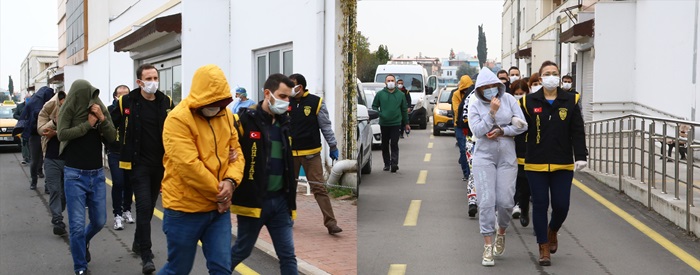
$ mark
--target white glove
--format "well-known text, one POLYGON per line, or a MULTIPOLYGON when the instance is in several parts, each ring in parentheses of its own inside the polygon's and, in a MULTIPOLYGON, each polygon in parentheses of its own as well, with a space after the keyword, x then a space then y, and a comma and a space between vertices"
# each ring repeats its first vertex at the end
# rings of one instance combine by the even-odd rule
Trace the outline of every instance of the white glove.
POLYGON ((587 161, 577 161, 574 163, 575 167, 575 171, 579 171, 583 169, 587 166, 587 161))
POLYGON ((516 127, 516 128, 521 129, 528 126, 527 122, 515 116, 513 118, 512 116, 511 124, 516 127))

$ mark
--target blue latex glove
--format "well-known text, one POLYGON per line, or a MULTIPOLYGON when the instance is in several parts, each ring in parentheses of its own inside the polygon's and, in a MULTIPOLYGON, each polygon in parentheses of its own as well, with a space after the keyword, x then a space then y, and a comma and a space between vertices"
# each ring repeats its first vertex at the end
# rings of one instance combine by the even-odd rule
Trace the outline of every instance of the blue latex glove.
POLYGON ((330 152, 330 158, 333 160, 338 160, 339 154, 339 153, 338 149, 332 149, 330 152))

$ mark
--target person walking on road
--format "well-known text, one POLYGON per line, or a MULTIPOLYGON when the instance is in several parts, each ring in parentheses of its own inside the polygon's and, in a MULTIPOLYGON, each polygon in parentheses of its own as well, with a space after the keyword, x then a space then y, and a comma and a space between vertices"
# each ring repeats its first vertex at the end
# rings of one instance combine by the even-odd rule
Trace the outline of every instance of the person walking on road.
MULTIPOLYGON (((530 221, 529 209, 530 201, 530 189, 524 169, 524 161, 526 149, 526 142, 527 132, 518 135, 514 137, 515 143, 516 153, 518 160, 518 172, 516 182, 516 189, 514 199, 515 203, 512 216, 515 219, 519 219, 521 226, 526 227, 529 225, 530 221)), ((519 100, 524 96, 529 93, 529 88, 526 81, 522 80, 517 80, 512 83, 511 88, 517 101, 519 100)))
POLYGON ((469 165, 467 161, 466 150, 466 138, 469 134, 468 119, 466 107, 464 103, 466 98, 470 95, 474 88, 472 79, 467 75, 463 75, 460 79, 457 91, 452 94, 451 102, 452 102, 453 119, 455 127, 455 135, 459 149, 459 157, 458 161, 461 167, 463 181, 467 181, 470 173, 469 165))
POLYGON ((292 140, 289 117, 286 113, 294 84, 289 78, 281 74, 271 74, 264 84, 264 98, 255 109, 245 109, 233 123, 241 136, 240 142, 244 158, 246 162, 242 181, 233 195, 231 210, 238 218, 238 232, 236 241, 231 250, 232 269, 234 268, 251 254, 263 226, 267 227, 278 257, 281 275, 298 274, 297 263, 294 246, 292 226, 296 215, 296 194, 297 184, 294 171, 294 161, 290 144, 292 140))
MULTIPOLYGON (((23 111, 22 117, 27 119, 28 123, 22 134, 23 137, 29 137, 29 149, 31 157, 30 170, 31 181, 30 186, 30 190, 35 190, 37 187, 38 178, 44 178, 43 167, 44 158, 42 148, 42 136, 38 131, 37 123, 38 123, 39 114, 45 103, 49 101, 55 94, 54 90, 45 85, 38 90, 34 95, 23 111)), ((50 193, 48 188, 45 184, 45 193, 48 194, 50 193)))
POLYGON ((39 114, 37 126, 39 132, 42 136, 42 151, 44 155, 44 170, 48 176, 45 180, 46 186, 50 193, 49 206, 52 215, 53 233, 59 236, 67 234, 65 223, 63 221, 63 212, 66 207, 66 201, 64 191, 64 160, 59 154, 59 146, 60 142, 56 136, 56 128, 59 108, 65 100, 66 94, 64 91, 59 91, 55 96, 44 105, 39 114))
POLYGON ((505 248, 505 231, 509 225, 515 189, 515 180, 517 176, 517 162, 514 137, 528 130, 522 112, 514 97, 506 92, 505 86, 486 66, 480 72, 475 85, 477 100, 470 104, 468 115, 469 126, 474 135, 480 137, 479 141, 476 146, 473 158, 474 177, 478 192, 479 215, 480 231, 484 238, 484 249, 482 261, 482 265, 491 267, 495 264, 494 257, 503 255, 505 248), (493 241, 493 234, 496 233, 495 245, 493 241))
POLYGON ((295 85, 292 90, 290 115, 291 119, 292 152, 294 157, 295 179, 299 176, 300 167, 303 167, 307 178, 311 184, 311 189, 323 215, 324 225, 327 229, 329 234, 335 234, 343 231, 337 224, 330 199, 326 188, 321 154, 322 146, 319 131, 323 135, 330 148, 330 159, 338 160, 339 153, 328 110, 322 98, 308 92, 306 78, 300 74, 291 74, 290 78, 295 85))
MULTIPOLYGON (((411 98, 410 91, 404 86, 404 82, 401 78, 396 81, 396 87, 405 94, 406 98, 407 106, 407 115, 408 113, 410 118, 411 110, 411 98)), ((401 128, 401 132, 400 137, 402 140, 406 131, 405 130, 405 124, 402 124, 400 130, 401 128)))
POLYGON ((410 127, 407 112, 408 104, 406 100, 405 94, 397 90, 394 75, 390 74, 385 77, 386 87, 378 92, 375 97, 371 108, 379 112, 379 123, 381 131, 381 135, 382 139, 381 144, 384 166, 383 170, 394 173, 399 169, 398 165, 399 159, 399 151, 398 142, 402 125, 406 125, 404 127, 406 131, 410 131, 410 127))
MULTIPOLYGON (((119 163, 121 156, 119 135, 117 140, 106 145, 108 153, 108 162, 112 183, 111 195, 114 219, 113 230, 124 230, 124 223, 134 224, 135 221, 130 210, 131 210, 133 192, 129 178, 125 175, 125 171, 119 167, 119 163)), ((119 98, 129 94, 130 90, 127 85, 120 85, 113 91, 113 103, 107 108, 111 113, 119 110, 119 98)), ((123 131, 121 121, 113 121, 118 133, 123 131)), ((117 116, 111 116, 114 118, 117 116)))
POLYGON ((87 274, 88 264, 91 260, 89 249, 89 242, 104 226, 106 219, 106 186, 103 166, 102 141, 113 142, 116 137, 116 131, 108 111, 99 98, 99 90, 91 85, 88 81, 82 79, 74 81, 59 112, 57 127, 57 136, 60 141, 59 154, 65 160, 64 175, 64 184, 70 232, 70 249, 73 260, 75 274, 87 274), (90 221, 86 227, 86 212, 88 212, 90 221))
POLYGON ((18 121, 15 127, 15 131, 13 131, 13 136, 18 135, 19 133, 21 142, 20 143, 23 160, 21 162, 22 165, 28 165, 31 161, 29 150, 29 137, 21 135, 19 130, 27 127, 28 119, 22 119, 22 115, 26 106, 30 102, 28 94, 24 101, 18 104, 13 110, 13 118, 18 121))
MULTIPOLYGON (((241 156, 242 152, 239 143, 239 134, 233 126, 233 115, 227 107, 232 101, 229 85, 222 70, 216 65, 206 65, 198 69, 194 74, 189 95, 171 111, 164 123, 163 132, 163 143, 165 151, 163 159, 165 169, 162 198, 164 210, 163 229, 166 236, 168 252, 167 262, 157 274, 189 274, 193 266, 198 242, 202 241, 202 248, 209 274, 228 275, 232 273, 230 248, 231 239, 231 217, 229 209, 233 192, 242 181, 243 169, 246 161, 241 157, 230 158, 230 150, 233 155, 241 156)), ((194 274, 203 274, 201 270, 194 274)))
POLYGON ((169 111, 175 108, 171 98, 158 90, 159 78, 157 69, 152 64, 143 64, 137 69, 136 73, 138 88, 119 98, 118 102, 119 106, 112 111, 112 116, 115 123, 121 126, 119 130, 120 156, 119 168, 124 169, 133 189, 136 205, 136 227, 132 251, 142 257, 142 273, 149 274, 155 271, 155 266, 151 249, 151 222, 164 175, 163 158, 164 153, 163 140, 163 126, 169 111))
POLYGON ((528 124, 532 125, 528 130, 527 144, 524 169, 530 186, 533 206, 532 218, 539 248, 539 265, 544 266, 551 265, 550 255, 558 251, 558 244, 557 233, 568 215, 572 182, 575 171, 579 171, 587 166, 587 150, 585 140, 584 124, 579 103, 580 95, 567 92, 559 87, 559 70, 558 65, 550 61, 545 61, 540 68, 539 73, 542 79, 543 88, 531 94, 525 96, 519 101, 528 124), (551 219, 548 225, 548 211, 551 195, 551 219))
POLYGON ((530 88, 530 92, 532 93, 536 92, 542 88, 542 80, 540 77, 539 73, 536 72, 532 74, 528 80, 528 85, 530 88))

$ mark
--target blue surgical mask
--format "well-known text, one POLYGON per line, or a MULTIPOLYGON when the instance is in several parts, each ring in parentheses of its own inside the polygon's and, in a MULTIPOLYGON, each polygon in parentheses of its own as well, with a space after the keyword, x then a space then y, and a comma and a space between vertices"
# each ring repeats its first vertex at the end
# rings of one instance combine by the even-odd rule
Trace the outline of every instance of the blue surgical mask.
POLYGON ((490 100, 495 96, 497 95, 499 91, 497 87, 491 87, 493 88, 484 89, 483 91, 484 97, 485 99, 490 100))

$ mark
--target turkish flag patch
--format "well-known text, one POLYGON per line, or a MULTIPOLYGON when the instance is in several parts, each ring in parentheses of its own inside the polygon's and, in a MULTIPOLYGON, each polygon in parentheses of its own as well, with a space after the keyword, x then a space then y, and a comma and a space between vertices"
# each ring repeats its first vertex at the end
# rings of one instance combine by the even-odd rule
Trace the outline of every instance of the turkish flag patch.
POLYGON ((251 131, 250 134, 250 138, 253 139, 259 139, 257 140, 261 139, 261 133, 258 131, 251 131))
POLYGON ((287 111, 290 112, 292 111, 292 107, 293 106, 289 105, 287 111))
POLYGON ((129 108, 125 108, 124 110, 124 114, 125 114, 129 115, 130 113, 130 109, 129 108))
POLYGON ((534 108, 533 110, 535 114, 543 113, 542 112, 542 107, 537 107, 539 108, 534 108))

